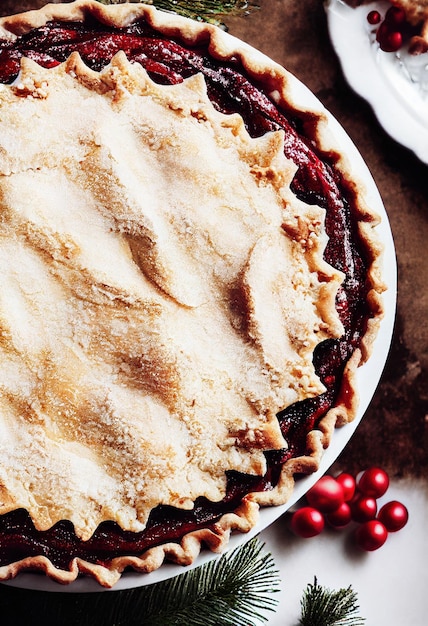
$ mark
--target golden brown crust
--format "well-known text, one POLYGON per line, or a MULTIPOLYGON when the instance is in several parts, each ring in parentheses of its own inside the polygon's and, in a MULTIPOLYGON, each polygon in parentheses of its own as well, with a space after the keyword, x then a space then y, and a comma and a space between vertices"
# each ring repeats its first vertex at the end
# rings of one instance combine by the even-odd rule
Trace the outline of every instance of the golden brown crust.
MULTIPOLYGON (((0 579, 7 579, 26 569, 39 569, 58 582, 67 583, 75 579, 79 572, 92 575, 103 586, 110 587, 115 584, 124 569, 129 566, 138 571, 149 572, 159 567, 165 559, 186 565, 195 559, 204 544, 214 551, 222 550, 232 529, 247 532, 257 521, 259 506, 273 505, 285 502, 293 490, 295 473, 310 473, 317 469, 323 451, 329 444, 334 428, 350 421, 355 417, 358 403, 355 375, 358 366, 369 357, 383 311, 381 294, 385 287, 382 281, 380 261, 382 249, 373 230, 379 220, 365 203, 364 192, 359 185, 354 185, 360 232, 371 264, 368 279, 370 283, 369 300, 372 313, 360 350, 356 350, 346 368, 337 405, 323 419, 316 430, 307 435, 307 456, 292 459, 285 464, 278 486, 271 492, 249 494, 233 514, 226 515, 211 529, 203 529, 188 535, 178 544, 168 544, 149 550, 139 557, 126 557, 115 559, 106 567, 94 565, 76 558, 68 572, 56 569, 45 557, 32 557, 0 569, 0 579)), ((198 23, 157 11, 151 7, 132 4, 105 6, 97 2, 80 0, 70 4, 48 5, 38 11, 1 19, 0 26, 9 37, 24 33, 53 19, 82 21, 88 15, 92 15, 104 23, 123 27, 144 14, 152 26, 168 36, 178 35, 186 41, 208 41, 212 56, 227 60, 233 57, 239 57, 250 75, 261 81, 277 100, 291 106, 289 84, 291 79, 285 70, 262 55, 212 26, 198 23)), ((334 158, 337 167, 347 180, 350 168, 340 151, 335 152, 335 140, 329 134, 327 118, 323 112, 307 111, 307 124, 316 129, 316 140, 319 148, 334 158)), ((99 78, 94 74, 81 68, 78 62, 71 60, 81 77, 82 83, 99 85, 99 78)), ((325 284, 326 311, 331 311, 331 304, 335 297, 337 283, 325 284)), ((319 247, 314 252, 314 266, 319 267, 319 247)), ((267 443, 264 433, 258 438, 263 448, 267 443)), ((253 334, 260 333, 257 323, 253 322, 253 334)), ((293 230, 293 222, 285 225, 290 234, 293 230)), ((336 322, 333 316, 328 322, 334 327, 336 322)), ((13 501, 7 505, 7 510, 13 509, 13 501)), ((337 324, 332 330, 333 334, 338 332, 337 324)), ((251 295, 247 292, 246 298, 251 301, 251 295)))

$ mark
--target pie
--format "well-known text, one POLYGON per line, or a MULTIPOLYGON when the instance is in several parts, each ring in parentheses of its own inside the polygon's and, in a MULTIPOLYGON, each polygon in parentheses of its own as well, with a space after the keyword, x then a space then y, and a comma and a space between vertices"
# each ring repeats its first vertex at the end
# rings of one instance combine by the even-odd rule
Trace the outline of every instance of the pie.
POLYGON ((203 546, 220 552, 234 529, 245 533, 256 524, 260 507, 286 503, 299 475, 314 472, 335 428, 352 420, 359 404, 354 372, 370 355, 382 314, 381 245, 374 230, 379 220, 366 203, 364 193, 333 140, 324 111, 302 110, 293 104, 289 73, 262 55, 217 28, 138 4, 105 6, 95 1, 80 0, 1 19, 0 53, 1 327, 0 432, 0 580, 8 579, 25 570, 39 571, 65 584, 86 573, 107 588, 113 586, 127 568, 150 573, 166 560, 185 565, 194 561, 203 546))

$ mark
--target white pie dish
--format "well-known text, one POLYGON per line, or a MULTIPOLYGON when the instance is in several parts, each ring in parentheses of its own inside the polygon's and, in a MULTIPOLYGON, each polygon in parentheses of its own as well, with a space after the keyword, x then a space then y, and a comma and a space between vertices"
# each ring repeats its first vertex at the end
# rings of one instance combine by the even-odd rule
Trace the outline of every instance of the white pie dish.
MULTIPOLYGON (((319 470, 314 474, 301 479, 297 482, 292 496, 285 505, 261 509, 259 523, 247 534, 233 534, 228 545, 228 550, 236 547, 262 531, 298 501, 310 487, 331 465, 346 445, 364 415, 379 382, 389 350, 394 324, 396 297, 396 264, 393 240, 386 212, 374 181, 360 154, 341 126, 324 108, 314 95, 296 78, 290 77, 290 84, 293 100, 304 109, 311 109, 326 113, 336 142, 352 164, 355 180, 359 180, 366 190, 367 203, 380 215, 382 220, 377 230, 384 247, 384 281, 389 289, 383 294, 385 314, 369 360, 357 370, 357 379, 360 396, 358 413, 354 421, 343 427, 336 429, 330 445, 323 456, 319 470)), ((98 592, 103 590, 97 582, 88 578, 79 578, 71 584, 63 586, 38 574, 20 573, 17 578, 3 583, 16 587, 46 591, 63 592, 98 592)), ((164 563, 161 568, 149 574, 126 572, 112 589, 116 591, 152 584, 180 574, 184 571, 181 566, 164 563)), ((202 552, 191 567, 197 567, 209 560, 220 557, 212 553, 202 552)))

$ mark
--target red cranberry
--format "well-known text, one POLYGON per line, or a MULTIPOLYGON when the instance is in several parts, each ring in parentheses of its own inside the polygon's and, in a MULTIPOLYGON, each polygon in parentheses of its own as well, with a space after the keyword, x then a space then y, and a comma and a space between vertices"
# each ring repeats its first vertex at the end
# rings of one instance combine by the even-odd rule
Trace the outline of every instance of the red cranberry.
POLYGON ((379 24, 381 20, 381 16, 378 10, 373 10, 369 12, 367 16, 367 20, 369 24, 374 25, 379 24))
POLYGON ((388 533, 384 525, 379 520, 369 520, 357 528, 356 535, 356 544, 362 549, 366 551, 374 551, 381 547, 386 541, 388 533))
POLYGON ((352 501, 350 506, 351 508, 352 519, 358 523, 362 523, 373 519, 376 517, 377 509, 377 503, 375 498, 369 497, 362 495, 363 496, 358 496, 352 501))
POLYGON ((381 49, 386 52, 394 52, 398 50, 402 45, 403 39, 401 32, 397 30, 391 30, 390 26, 387 23, 383 22, 378 29, 376 34, 376 38, 378 42, 381 49))
POLYGON ((322 514, 316 509, 312 507, 302 507, 293 513, 291 520, 291 528, 296 535, 305 538, 309 538, 320 534, 324 528, 325 522, 322 514))
POLYGON ((380 43, 380 48, 385 52, 395 52, 401 48, 403 43, 403 39, 402 34, 398 31, 393 31, 388 34, 384 37, 380 43))
POLYGON ((393 26, 398 26, 403 24, 406 20, 406 15, 404 10, 398 7, 390 7, 387 11, 385 15, 385 22, 393 26))
POLYGON ((389 486, 389 478, 387 473, 383 469, 376 467, 372 467, 363 472, 358 482, 358 488, 365 496, 369 496, 375 498, 380 498, 387 490, 389 486))
POLYGON ((343 472, 336 477, 336 481, 342 486, 344 494, 344 498, 345 502, 349 502, 354 497, 356 486, 356 482, 354 477, 350 474, 343 472))
POLYGON ((328 513, 337 509, 344 501, 344 492, 342 486, 331 476, 324 476, 318 480, 312 488, 307 492, 306 497, 309 504, 324 513, 328 513))
POLYGON ((329 524, 335 528, 341 528, 345 526, 350 522, 352 518, 350 505, 346 502, 343 502, 336 510, 326 515, 326 519, 329 524))
POLYGON ((391 501, 382 506, 379 512, 378 517, 379 521, 381 521, 389 532, 395 532, 403 528, 407 523, 409 517, 407 508, 401 503, 397 501, 391 501))

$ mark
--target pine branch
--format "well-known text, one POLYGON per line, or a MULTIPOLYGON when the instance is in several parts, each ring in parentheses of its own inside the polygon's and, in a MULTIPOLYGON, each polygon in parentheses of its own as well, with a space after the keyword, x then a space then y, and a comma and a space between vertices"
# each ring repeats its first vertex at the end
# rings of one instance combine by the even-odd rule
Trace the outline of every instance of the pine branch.
POLYGON ((301 606, 302 610, 300 622, 300 626, 363 626, 365 619, 357 615, 359 608, 357 604, 357 596, 350 586, 345 589, 343 588, 338 591, 334 591, 323 587, 319 585, 315 576, 313 585, 308 584, 301 601, 301 606))
POLYGON ((218 560, 211 561, 201 567, 147 589, 145 601, 145 624, 152 626, 169 626, 175 624, 192 624, 192 626, 251 626, 266 619, 260 611, 273 611, 278 602, 271 595, 278 591, 279 580, 272 557, 268 554, 262 554, 263 545, 255 539, 218 560))
MULTIPOLYGON (((252 11, 259 8, 258 4, 253 0, 231 0, 227 1, 207 0, 129 0, 132 2, 138 3, 143 1, 147 4, 151 4, 160 9, 173 12, 191 18, 201 21, 205 21, 219 25, 226 16, 246 16, 252 11)), ((97 0, 103 4, 120 4, 126 0, 97 0)))

